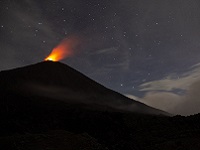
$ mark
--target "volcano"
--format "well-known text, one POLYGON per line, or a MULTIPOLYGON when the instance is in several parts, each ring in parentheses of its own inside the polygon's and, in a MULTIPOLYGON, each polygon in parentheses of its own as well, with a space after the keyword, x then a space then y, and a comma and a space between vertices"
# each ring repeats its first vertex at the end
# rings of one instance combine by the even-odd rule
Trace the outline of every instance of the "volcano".
POLYGON ((158 110, 128 98, 99 84, 72 68, 60 62, 45 61, 39 63, 11 70, 0 72, 0 149, 3 150, 44 150, 48 149, 57 150, 108 150, 121 150, 128 149, 132 150, 139 149, 137 150, 169 149, 173 150, 180 149, 200 149, 199 141, 200 139, 200 115, 185 117, 178 116, 170 117, 168 113, 158 110))
POLYGON ((15 95, 17 98, 17 100, 26 99, 26 103, 31 100, 32 101, 36 100, 40 103, 48 103, 48 101, 59 103, 71 104, 81 106, 90 109, 98 109, 106 111, 129 111, 139 113, 154 114, 159 115, 168 114, 164 112, 153 108, 152 108, 141 103, 128 98, 101 85, 90 79, 84 75, 70 67, 66 65, 59 62, 45 61, 40 63, 28 66, 7 71, 0 72, 0 78, 1 96, 5 102, 7 99, 7 95, 15 95))

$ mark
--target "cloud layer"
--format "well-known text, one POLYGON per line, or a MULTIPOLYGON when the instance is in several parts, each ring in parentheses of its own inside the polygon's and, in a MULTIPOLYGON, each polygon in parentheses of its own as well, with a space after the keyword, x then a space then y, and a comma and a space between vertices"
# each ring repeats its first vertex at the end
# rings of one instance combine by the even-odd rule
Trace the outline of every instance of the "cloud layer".
POLYGON ((149 82, 145 83, 140 86, 141 90, 141 91, 145 91, 146 93, 143 98, 139 99, 138 100, 150 106, 166 111, 170 113, 184 115, 191 115, 193 114, 200 113, 200 75, 199 77, 200 71, 200 65, 198 64, 193 66, 187 71, 188 72, 179 75, 177 74, 172 74, 168 76, 163 79, 149 82), (178 91, 184 91, 186 92, 180 94, 178 91))

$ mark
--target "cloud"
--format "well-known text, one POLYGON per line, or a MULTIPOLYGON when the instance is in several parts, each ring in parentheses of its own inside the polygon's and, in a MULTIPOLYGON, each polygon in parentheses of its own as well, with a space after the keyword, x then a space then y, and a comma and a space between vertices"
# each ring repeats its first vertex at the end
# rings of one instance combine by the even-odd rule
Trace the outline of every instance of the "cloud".
POLYGON ((125 96, 129 98, 137 101, 141 101, 142 100, 138 97, 130 94, 125 94, 125 96))
POLYGON ((147 92, 144 96, 144 97, 140 99, 140 101, 150 106, 166 111, 170 113, 184 115, 190 115, 198 113, 200 113, 200 90, 199 92, 200 86, 200 76, 199 78, 200 70, 200 65, 199 64, 192 66, 187 72, 180 75, 178 79, 174 79, 174 76, 177 76, 177 74, 171 75, 162 80, 153 81, 151 82, 145 83, 140 86, 141 90, 141 91, 145 91, 147 92), (174 89, 185 90, 185 93, 180 95, 180 94, 175 92, 174 89))
POLYGON ((199 65, 195 65, 190 68, 191 70, 187 72, 180 75, 176 74, 171 74, 164 78, 164 79, 148 82, 141 85, 140 86, 140 91, 156 91, 160 90, 167 91, 173 91, 174 89, 178 89, 187 90, 190 86, 192 84, 200 80, 200 75, 199 77, 200 72, 200 68, 199 65))
POLYGON ((177 112, 176 113, 175 108, 182 103, 183 98, 184 97, 173 93, 167 92, 148 92, 140 101, 146 104, 147 105, 151 106, 155 108, 163 110, 173 114, 184 114, 181 112, 177 112))
POLYGON ((111 48, 107 48, 93 51, 94 52, 90 52, 90 55, 94 55, 103 54, 111 54, 116 52, 118 48, 112 47, 111 48))

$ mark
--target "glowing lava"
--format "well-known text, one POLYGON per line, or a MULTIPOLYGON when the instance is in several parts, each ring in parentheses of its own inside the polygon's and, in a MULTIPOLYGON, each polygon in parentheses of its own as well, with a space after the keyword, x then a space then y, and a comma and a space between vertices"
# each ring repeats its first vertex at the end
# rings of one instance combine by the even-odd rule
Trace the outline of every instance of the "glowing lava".
POLYGON ((58 61, 63 59, 72 55, 74 51, 73 51, 76 46, 77 46, 78 42, 77 38, 73 37, 65 39, 64 39, 58 46, 53 49, 49 56, 45 58, 45 61, 58 61))

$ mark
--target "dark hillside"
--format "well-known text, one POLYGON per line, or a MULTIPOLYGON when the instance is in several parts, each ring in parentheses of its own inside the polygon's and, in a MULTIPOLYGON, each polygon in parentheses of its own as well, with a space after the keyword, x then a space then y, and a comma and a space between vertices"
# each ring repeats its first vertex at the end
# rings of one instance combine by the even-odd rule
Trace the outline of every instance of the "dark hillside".
POLYGON ((125 149, 136 150, 165 150, 190 149, 195 150, 200 149, 199 140, 200 142, 200 115, 185 117, 177 116, 173 117, 169 117, 167 113, 163 112, 127 98, 120 94, 108 89, 86 77, 82 74, 64 64, 57 62, 43 62, 37 64, 8 71, 0 72, 0 150, 45 150, 49 149, 56 150, 87 150, 91 149, 98 150, 108 149, 113 150, 121 150, 125 149))

